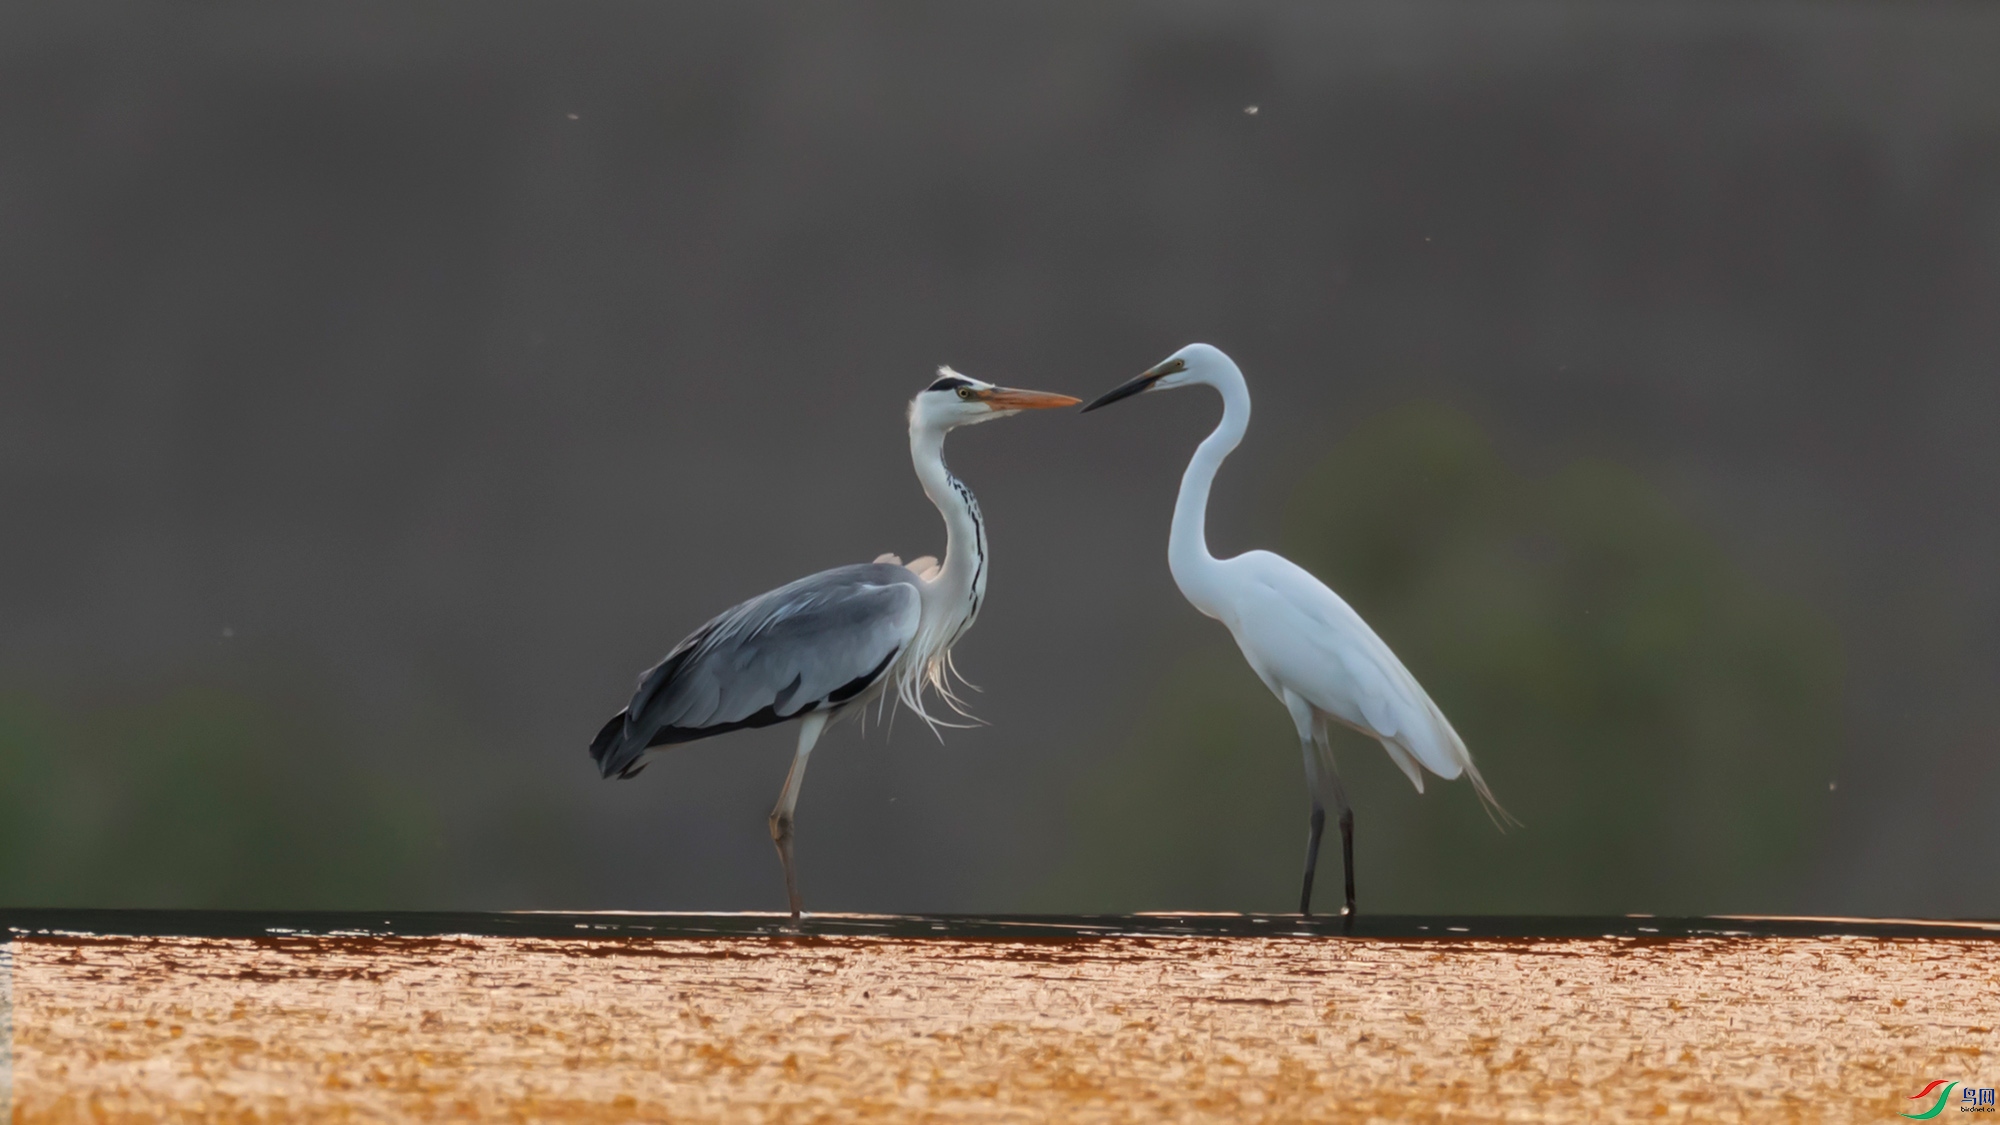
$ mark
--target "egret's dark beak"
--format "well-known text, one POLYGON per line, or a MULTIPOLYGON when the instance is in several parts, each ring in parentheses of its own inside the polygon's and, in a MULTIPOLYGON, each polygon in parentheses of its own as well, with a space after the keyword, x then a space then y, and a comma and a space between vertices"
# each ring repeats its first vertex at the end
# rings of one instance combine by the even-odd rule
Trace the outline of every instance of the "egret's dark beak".
POLYGON ((1147 371, 1106 393, 1083 408, 1082 412, 1088 412, 1146 391, 1160 378, 1184 369, 1184 363, 1179 360, 1170 360, 1147 371))

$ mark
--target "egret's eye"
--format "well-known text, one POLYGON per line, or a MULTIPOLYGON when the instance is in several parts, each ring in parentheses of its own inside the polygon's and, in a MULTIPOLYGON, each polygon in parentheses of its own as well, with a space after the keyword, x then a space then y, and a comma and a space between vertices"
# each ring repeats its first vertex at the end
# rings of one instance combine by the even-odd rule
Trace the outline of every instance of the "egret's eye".
POLYGON ((975 392, 973 388, 968 386, 961 386, 957 388, 956 393, 961 400, 972 401, 975 397, 975 392))

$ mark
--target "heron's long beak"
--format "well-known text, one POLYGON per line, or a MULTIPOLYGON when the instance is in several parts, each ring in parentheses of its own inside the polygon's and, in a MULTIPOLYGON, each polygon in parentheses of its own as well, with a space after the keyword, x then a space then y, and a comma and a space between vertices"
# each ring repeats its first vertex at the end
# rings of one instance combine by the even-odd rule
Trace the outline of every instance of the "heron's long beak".
POLYGON ((995 410, 1025 410, 1059 408, 1075 405, 1082 400, 1075 397, 1052 393, 1001 387, 995 387, 979 397, 995 410))
POLYGON ((1122 384, 1085 406, 1081 412, 1088 412, 1146 391, 1159 379, 1179 369, 1171 361, 1157 366, 1122 384))

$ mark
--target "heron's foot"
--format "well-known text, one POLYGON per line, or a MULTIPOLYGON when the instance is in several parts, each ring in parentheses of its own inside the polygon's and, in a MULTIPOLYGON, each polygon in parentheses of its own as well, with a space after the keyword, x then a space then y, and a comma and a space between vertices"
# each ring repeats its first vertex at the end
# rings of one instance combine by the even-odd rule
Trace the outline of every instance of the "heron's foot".
POLYGON ((768 822, 770 833, 780 856, 792 920, 797 921, 802 915, 801 897, 797 887, 793 850, 793 818, 781 809, 772 811, 768 822))

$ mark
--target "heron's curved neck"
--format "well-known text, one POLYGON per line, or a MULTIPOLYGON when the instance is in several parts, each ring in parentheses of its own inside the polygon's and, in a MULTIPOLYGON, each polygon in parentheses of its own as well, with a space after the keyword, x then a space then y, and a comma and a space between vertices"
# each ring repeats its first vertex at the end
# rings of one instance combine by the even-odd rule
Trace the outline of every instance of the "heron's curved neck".
POLYGON ((974 614, 985 587, 987 555, 986 531, 972 491, 948 471, 941 456, 945 431, 929 426, 913 426, 910 433, 913 463, 921 485, 944 519, 947 533, 946 549, 939 573, 927 590, 969 607, 974 614))
POLYGON ((1220 373, 1200 380, 1216 388, 1224 400, 1224 414, 1218 426, 1199 446, 1185 471, 1175 508, 1169 542, 1169 566, 1179 588, 1197 608, 1213 617, 1214 600, 1209 597, 1217 561, 1208 551, 1205 535, 1205 514, 1214 477, 1224 460, 1241 443, 1250 417, 1250 398, 1243 376, 1233 366, 1220 373))

